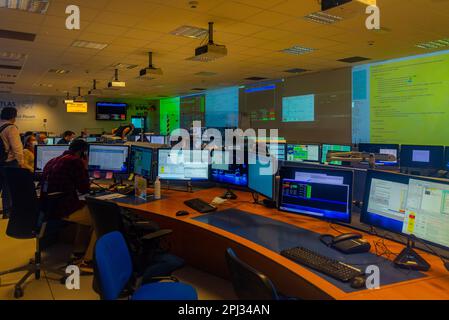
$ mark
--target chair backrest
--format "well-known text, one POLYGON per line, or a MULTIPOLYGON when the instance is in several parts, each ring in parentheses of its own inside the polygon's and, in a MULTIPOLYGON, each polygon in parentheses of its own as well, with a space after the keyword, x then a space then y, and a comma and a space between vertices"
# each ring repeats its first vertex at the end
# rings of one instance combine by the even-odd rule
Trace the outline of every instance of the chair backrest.
POLYGON ((131 259, 127 245, 123 236, 120 232, 115 231, 107 234, 98 239, 95 246, 95 266, 98 272, 98 276, 100 284, 102 298, 106 300, 116 300, 127 285, 131 277, 133 272, 131 259))
POLYGON ((242 261, 238 258, 233 250, 229 248, 226 252, 226 259, 230 273, 235 293, 240 300, 278 300, 279 298, 276 290, 269 278, 242 261))
POLYGON ((12 238, 23 239, 31 239, 37 236, 40 211, 40 203, 36 193, 33 175, 29 170, 20 168, 4 167, 1 171, 2 178, 4 181, 3 186, 8 189, 8 191, 10 206, 10 214, 6 234, 12 238))
POLYGON ((92 217, 96 235, 99 239, 103 235, 116 231, 122 232, 123 225, 122 227, 121 209, 117 204, 110 201, 99 200, 91 197, 87 197, 86 200, 91 216, 92 217))

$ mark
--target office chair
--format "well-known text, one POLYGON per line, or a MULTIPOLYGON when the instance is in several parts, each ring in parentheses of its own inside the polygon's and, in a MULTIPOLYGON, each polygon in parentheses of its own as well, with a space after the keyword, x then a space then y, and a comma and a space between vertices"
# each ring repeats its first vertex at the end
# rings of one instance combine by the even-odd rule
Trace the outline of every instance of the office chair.
POLYGON ((228 248, 225 255, 227 263, 229 269, 234 290, 239 300, 282 300, 281 296, 278 293, 273 284, 268 277, 258 271, 247 264, 240 260, 232 249, 228 248))
MULTIPOLYGON (((95 250, 95 267, 98 271, 98 276, 101 288, 101 298, 104 300, 114 300, 118 299, 123 291, 128 286, 133 273, 131 257, 125 240, 123 236, 120 232, 115 231, 102 236, 97 240, 95 250)), ((159 282, 136 287, 131 297, 131 300, 198 300, 197 291, 191 286, 177 282, 159 282)))
MULTIPOLYGON (((185 263, 183 259, 165 252, 161 247, 161 240, 166 236, 173 232, 170 230, 160 230, 158 225, 147 220, 140 220, 129 213, 121 209, 115 202, 100 200, 88 196, 86 200, 93 222, 97 238, 99 238, 106 234, 116 231, 121 232, 124 236, 130 251, 134 267, 135 275, 133 280, 146 283, 163 280, 173 280, 178 281, 170 275, 175 271, 183 267, 185 263)), ((95 291, 99 293, 100 289, 97 276, 94 269, 94 281, 93 286, 95 291)))
POLYGON ((45 234, 47 222, 46 208, 50 205, 50 201, 58 198, 62 195, 58 193, 48 195, 45 203, 38 198, 36 192, 33 178, 33 174, 26 169, 16 168, 3 168, 0 173, 5 182, 6 187, 9 188, 9 195, 11 207, 10 215, 7 227, 6 233, 9 237, 17 239, 36 239, 36 244, 35 255, 28 265, 19 267, 8 271, 0 272, 0 277, 7 274, 28 271, 15 286, 14 295, 16 299, 23 297, 24 293, 24 284, 33 274, 36 280, 40 279, 42 271, 57 274, 62 277, 66 276, 60 271, 41 267, 41 241, 45 234))

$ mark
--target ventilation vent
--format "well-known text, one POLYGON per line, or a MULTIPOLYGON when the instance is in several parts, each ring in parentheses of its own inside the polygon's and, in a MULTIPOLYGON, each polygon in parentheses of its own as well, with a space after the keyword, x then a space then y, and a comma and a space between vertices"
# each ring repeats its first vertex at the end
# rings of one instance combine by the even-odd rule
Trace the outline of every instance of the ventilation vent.
POLYGON ((289 73, 296 74, 303 73, 308 71, 310 70, 299 68, 292 68, 294 69, 289 69, 284 71, 284 72, 289 73))
POLYGON ((217 73, 211 72, 200 72, 196 73, 193 75, 205 77, 209 77, 217 75, 217 73))
POLYGON ((261 77, 253 76, 255 77, 251 77, 245 78, 245 80, 256 81, 266 80, 269 78, 261 77))
POLYGON ((22 68, 21 66, 17 66, 5 65, 0 64, 0 69, 16 70, 21 70, 22 68))
POLYGON ((139 66, 135 64, 119 63, 117 63, 110 66, 113 69, 130 70, 135 68, 139 66))
POLYGON ((296 55, 300 55, 308 53, 315 51, 315 49, 297 45, 295 46, 281 50, 281 52, 288 54, 296 55))
POLYGON ((28 41, 33 42, 35 39, 36 38, 36 34, 27 33, 23 32, 19 32, 15 31, 7 30, 0 29, 0 38, 13 40, 28 41))
POLYGON ((370 60, 372 60, 369 58, 357 56, 353 56, 355 57, 350 57, 342 59, 336 60, 338 61, 348 63, 355 63, 370 60))
POLYGON ((70 70, 60 69, 52 69, 48 70, 48 73, 63 74, 67 74, 71 72, 70 70))
POLYGON ((194 39, 200 39, 205 38, 208 34, 208 30, 206 29, 195 27, 190 26, 186 26, 184 25, 169 33, 172 35, 186 37, 194 39))
POLYGON ((204 91, 207 89, 203 88, 194 88, 190 90, 194 91, 204 91))
POLYGON ((15 82, 7 81, 0 81, 0 84, 13 85, 15 84, 15 82))

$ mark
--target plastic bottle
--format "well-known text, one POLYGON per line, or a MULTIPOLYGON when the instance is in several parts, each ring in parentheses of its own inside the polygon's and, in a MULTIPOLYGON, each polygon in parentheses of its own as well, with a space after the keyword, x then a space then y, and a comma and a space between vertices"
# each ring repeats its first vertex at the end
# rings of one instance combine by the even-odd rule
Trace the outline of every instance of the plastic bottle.
POLYGON ((160 179, 161 178, 157 177, 155 182, 154 183, 154 199, 156 200, 160 200, 161 198, 161 184, 160 179))

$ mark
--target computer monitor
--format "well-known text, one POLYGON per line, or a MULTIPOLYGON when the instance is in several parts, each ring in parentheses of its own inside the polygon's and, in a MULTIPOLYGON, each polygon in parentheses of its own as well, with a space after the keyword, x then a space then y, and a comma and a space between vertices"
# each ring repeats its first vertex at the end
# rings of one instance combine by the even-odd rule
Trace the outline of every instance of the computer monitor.
POLYGON ((365 198, 361 216, 361 222, 371 226, 407 236, 412 235, 433 245, 449 250, 449 181, 432 179, 380 171, 369 171, 367 177, 365 198))
POLYGON ((132 123, 135 129, 142 130, 142 129, 145 130, 145 117, 134 117, 134 115, 131 119, 131 123, 132 123))
POLYGON ((217 183, 225 184, 229 186, 234 186, 247 188, 248 184, 248 166, 244 159, 237 159, 235 152, 231 151, 220 151, 214 150, 212 154, 211 175, 211 180, 217 183))
POLYGON ((161 180, 172 180, 189 181, 193 180, 200 181, 208 180, 209 176, 209 166, 208 161, 202 161, 202 150, 184 150, 158 149, 158 175, 161 180))
POLYGON ((269 154, 273 156, 279 160, 280 161, 285 161, 286 159, 286 144, 282 143, 274 144, 269 143, 267 146, 269 154))
POLYGON ((401 145, 400 162, 400 166, 403 168, 411 168, 434 169, 442 169, 444 166, 444 146, 423 146, 405 145, 401 145))
POLYGON ((276 168, 273 164, 277 161, 275 158, 263 155, 259 155, 259 156, 255 153, 249 153, 248 160, 248 188, 252 191, 262 195, 269 199, 274 200, 275 196, 274 192, 275 178, 277 172, 276 168))
MULTIPOLYGON (((352 151, 352 147, 348 145, 335 145, 323 144, 322 149, 322 158, 321 162, 323 163, 327 163, 327 155, 329 151, 344 152, 350 152, 352 151)), ((332 161, 328 163, 332 165, 342 165, 342 162, 340 161, 332 161)))
POLYGON ((129 155, 129 147, 124 145, 100 145, 91 144, 89 147, 89 161, 88 165, 89 171, 110 172, 121 174, 129 173, 128 157, 129 155))
POLYGON ((42 173, 47 163, 51 160, 62 155, 62 154, 69 149, 69 145, 37 145, 35 151, 35 173, 42 173))
POLYGON ((398 161, 400 146, 397 144, 369 144, 363 143, 358 145, 358 151, 367 153, 380 154, 392 155, 398 160, 394 161, 387 161, 377 160, 376 158, 376 163, 377 165, 390 166, 397 166, 399 163, 399 159, 398 161))
POLYGON ((279 210, 308 216, 335 222, 339 222, 350 223, 352 214, 353 171, 349 170, 321 169, 309 169, 293 167, 283 167, 280 171, 279 204, 279 210))
POLYGON ((320 162, 320 145, 303 145, 287 144, 287 161, 298 162, 320 162))
POLYGON ((149 136, 150 140, 149 142, 153 144, 166 144, 166 136, 156 135, 151 135, 153 136, 149 136))
POLYGON ((86 140, 87 143, 96 143, 98 140, 98 138, 96 137, 87 137, 86 140))
POLYGON ((449 146, 447 147, 445 147, 445 151, 444 166, 444 170, 448 170, 449 172, 449 146))
POLYGON ((130 171, 137 175, 141 176, 149 180, 152 180, 153 149, 151 148, 140 146, 132 146, 130 156, 130 171))
POLYGON ((54 137, 49 137, 48 136, 46 145, 55 145, 55 142, 56 138, 54 137))

